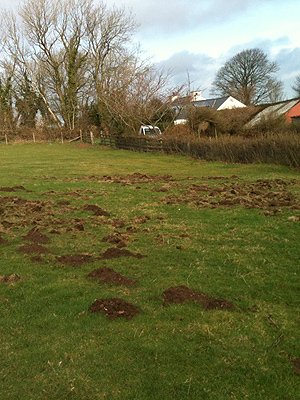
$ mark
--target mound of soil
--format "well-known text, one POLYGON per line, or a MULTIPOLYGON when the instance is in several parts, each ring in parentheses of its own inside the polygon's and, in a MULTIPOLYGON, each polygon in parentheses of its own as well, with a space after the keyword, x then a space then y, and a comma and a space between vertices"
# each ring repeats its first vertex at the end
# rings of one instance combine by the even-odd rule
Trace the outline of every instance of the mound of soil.
POLYGON ((184 285, 180 286, 172 287, 163 292, 162 296, 164 301, 164 306, 170 303, 174 303, 179 304, 186 302, 195 302, 200 303, 203 308, 207 310, 215 309, 222 310, 229 310, 234 309, 234 305, 230 301, 205 295, 204 293, 195 291, 196 290, 191 289, 184 285))
POLYGON ((122 247, 125 247, 126 245, 126 241, 128 240, 128 236, 116 231, 116 232, 103 238, 101 241, 104 242, 112 244, 116 244, 118 248, 122 247))
POLYGON ((14 186, 13 189, 18 190, 29 192, 33 192, 31 190, 27 190, 24 186, 20 185, 18 186, 14 186))
POLYGON ((131 319, 136 315, 141 313, 141 310, 136 306, 132 304, 128 303, 123 299, 119 298, 108 298, 104 299, 96 299, 94 303, 88 307, 91 313, 95 313, 100 312, 106 314, 107 319, 126 318, 127 320, 131 319))
POLYGON ((16 192, 15 188, 9 187, 2 187, 1 186, 0 191, 7 192, 16 192))
POLYGON ((108 259, 120 257, 124 256, 127 257, 133 257, 139 259, 147 257, 139 253, 135 254, 126 249, 122 249, 114 247, 113 247, 108 249, 103 253, 102 258, 103 259, 108 259))
POLYGON ((24 239, 31 242, 43 244, 47 244, 50 240, 46 235, 40 232, 38 228, 33 228, 28 232, 26 236, 23 236, 24 239))
POLYGON ((25 245, 24 245, 19 248, 18 251, 19 252, 23 252, 29 254, 45 254, 50 253, 50 250, 47 248, 36 243, 31 244, 25 245))
POLYGON ((0 282, 6 283, 9 282, 13 282, 18 281, 22 278, 16 274, 13 274, 9 276, 0 276, 0 282))
POLYGON ((94 261, 94 259, 92 256, 84 254, 77 254, 75 255, 65 255, 57 257, 57 259, 60 263, 74 267, 80 266, 86 263, 90 263, 94 261))
POLYGON ((128 287, 134 285, 134 281, 118 273, 114 270, 111 268, 104 267, 100 267, 100 268, 94 270, 86 276, 90 279, 100 280, 101 283, 114 283, 120 286, 124 286, 128 287))
POLYGON ((65 206, 70 205, 70 202, 68 201, 62 201, 64 200, 60 201, 56 204, 60 206, 65 206))
POLYGON ((121 220, 117 218, 111 218, 113 219, 109 219, 107 222, 115 228, 121 228, 125 226, 125 221, 121 220))
POLYGON ((90 205, 86 204, 84 207, 84 210, 91 211, 93 212, 95 216, 110 216, 110 213, 104 210, 98 206, 96 205, 90 205))

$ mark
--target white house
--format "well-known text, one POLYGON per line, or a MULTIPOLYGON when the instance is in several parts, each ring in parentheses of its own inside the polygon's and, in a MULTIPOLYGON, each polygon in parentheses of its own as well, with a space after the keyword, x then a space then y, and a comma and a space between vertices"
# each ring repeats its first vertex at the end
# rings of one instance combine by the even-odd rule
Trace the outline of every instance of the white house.
POLYGON ((238 108, 245 107, 247 106, 231 96, 221 97, 223 98, 206 99, 202 96, 201 91, 196 92, 192 92, 190 96, 183 97, 174 99, 173 104, 174 102, 174 109, 179 111, 176 119, 173 123, 178 124, 186 123, 186 118, 187 112, 186 107, 191 104, 195 107, 210 107, 216 110, 220 110, 238 108))

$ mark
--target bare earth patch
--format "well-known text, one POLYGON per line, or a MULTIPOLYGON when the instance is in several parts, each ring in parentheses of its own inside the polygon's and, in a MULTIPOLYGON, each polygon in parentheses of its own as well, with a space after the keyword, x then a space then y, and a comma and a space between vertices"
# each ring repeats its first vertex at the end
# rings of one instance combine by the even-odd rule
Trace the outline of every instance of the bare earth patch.
MULTIPOLYGON (((300 209, 300 198, 287 189, 294 187, 295 182, 287 182, 280 179, 268 180, 258 179, 257 181, 250 183, 224 181, 212 185, 202 184, 193 184, 187 187, 179 194, 172 194, 164 196, 161 200, 166 204, 174 205, 185 204, 190 204, 199 207, 215 208, 222 207, 233 207, 240 206, 246 209, 258 209, 272 211, 280 212, 282 207, 289 207, 296 209, 300 209)), ((225 179, 224 177, 212 177, 206 178, 212 180, 225 179)))
POLYGON ((50 250, 47 248, 38 244, 34 243, 32 244, 24 245, 19 248, 18 251, 19 252, 23 252, 29 254, 45 254, 50 253, 50 250))
POLYGON ((21 279, 19 275, 15 274, 11 274, 13 275, 5 276, 0 276, 0 282, 6 283, 11 282, 19 281, 21 279))
POLYGON ((104 210, 98 206, 96 205, 90 205, 86 204, 84 207, 84 210, 91 211, 93 212, 95 216, 110 216, 110 213, 104 210))
POLYGON ((220 310, 229 310, 234 309, 234 305, 230 301, 223 299, 213 297, 203 294, 205 293, 194 291, 196 290, 191 289, 186 286, 182 285, 183 286, 171 287, 163 292, 162 296, 164 301, 164 305, 172 303, 180 304, 186 302, 193 302, 200 303, 203 308, 207 310, 217 309, 220 310))
POLYGON ((128 303, 122 298, 108 298, 104 299, 96 299, 93 304, 89 305, 89 311, 92 313, 98 313, 96 312, 104 313, 108 319, 125 318, 129 320, 136 316, 136 315, 141 313, 141 310, 136 306, 132 304, 128 303))
POLYGON ((86 276, 88 277, 86 278, 98 280, 102 283, 114 283, 118 285, 119 286, 124 286, 128 287, 134 285, 135 282, 131 279, 128 278, 117 272, 111 268, 105 267, 101 267, 99 268, 94 270, 86 276))
POLYGON ((23 186, 21 184, 20 186, 8 187, 0 187, 0 191, 7 192, 14 192, 21 191, 32 192, 28 190, 23 186))
POLYGON ((105 237, 103 237, 101 241, 104 242, 112 244, 115 244, 118 248, 123 247, 125 247, 128 240, 128 235, 126 235, 117 231, 115 231, 115 232, 105 237))
POLYGON ((40 232, 38 228, 33 228, 28 232, 26 236, 23 236, 24 239, 31 242, 42 244, 47 244, 50 240, 46 235, 40 232))

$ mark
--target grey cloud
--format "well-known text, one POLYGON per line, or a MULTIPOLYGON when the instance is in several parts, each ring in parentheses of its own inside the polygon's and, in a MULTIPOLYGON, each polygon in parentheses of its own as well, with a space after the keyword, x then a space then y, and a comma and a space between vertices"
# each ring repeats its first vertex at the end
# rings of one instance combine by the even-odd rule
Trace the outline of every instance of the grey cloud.
POLYGON ((163 68, 171 71, 171 86, 179 86, 187 83, 189 74, 192 89, 208 90, 204 92, 204 96, 209 97, 208 93, 211 85, 219 68, 228 60, 233 56, 242 50, 257 47, 261 49, 268 55, 269 59, 278 63, 280 69, 278 73, 278 79, 283 81, 284 85, 285 98, 292 98, 294 94, 291 88, 296 75, 300 73, 300 46, 292 49, 285 47, 276 54, 272 56, 272 49, 277 46, 289 45, 290 41, 288 37, 282 37, 274 40, 268 39, 254 39, 253 41, 230 48, 228 52, 217 58, 212 57, 206 54, 201 54, 191 53, 187 50, 175 53, 169 58, 157 64, 159 68, 163 68))
POLYGON ((294 83, 296 76, 300 74, 300 48, 298 47, 291 49, 282 49, 275 58, 278 63, 280 68, 280 72, 281 78, 284 82, 287 95, 288 98, 291 98, 295 96, 295 92, 292 90, 292 86, 294 83))
MULTIPOLYGON (((264 3, 272 3, 279 2, 282 0, 227 0, 225 4, 223 0, 162 0, 158 1, 148 0, 125 0, 125 6, 132 9, 138 23, 140 23, 140 35, 146 36, 152 33, 155 35, 163 33, 171 35, 193 29, 200 26, 207 26, 219 23, 227 22, 246 12, 248 9, 264 3)), ((108 4, 112 4, 115 0, 108 0, 108 4)))
POLYGON ((265 52, 268 56, 270 56, 273 48, 277 46, 288 46, 292 43, 291 42, 288 36, 284 36, 274 39, 263 39, 258 37, 248 42, 232 46, 228 51, 226 54, 226 57, 229 58, 233 57, 236 54, 244 50, 254 48, 258 48, 265 52))
POLYGON ((191 53, 186 50, 174 54, 168 59, 160 62, 157 64, 158 68, 170 71, 171 81, 171 86, 179 86, 187 83, 189 78, 191 84, 191 88, 195 90, 198 89, 204 90, 210 86, 218 67, 217 61, 218 60, 205 54, 199 54, 191 53))

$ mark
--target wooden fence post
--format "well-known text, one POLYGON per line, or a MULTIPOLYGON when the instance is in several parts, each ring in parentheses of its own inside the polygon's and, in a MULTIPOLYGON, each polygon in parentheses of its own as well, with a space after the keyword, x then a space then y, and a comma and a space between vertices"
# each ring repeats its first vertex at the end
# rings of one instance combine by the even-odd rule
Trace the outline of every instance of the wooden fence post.
POLYGON ((6 132, 5 134, 5 142, 7 146, 8 144, 8 138, 6 132))
POLYGON ((92 130, 90 133, 91 140, 91 144, 94 145, 94 136, 92 130))

